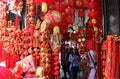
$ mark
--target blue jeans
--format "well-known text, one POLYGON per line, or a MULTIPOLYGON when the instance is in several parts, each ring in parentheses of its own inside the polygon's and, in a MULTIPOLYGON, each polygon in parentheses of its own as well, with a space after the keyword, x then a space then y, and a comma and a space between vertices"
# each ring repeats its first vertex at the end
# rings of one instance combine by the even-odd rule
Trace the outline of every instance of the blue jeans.
POLYGON ((79 67, 75 66, 74 66, 72 67, 71 68, 71 73, 72 79, 77 79, 77 74, 79 70, 79 67))

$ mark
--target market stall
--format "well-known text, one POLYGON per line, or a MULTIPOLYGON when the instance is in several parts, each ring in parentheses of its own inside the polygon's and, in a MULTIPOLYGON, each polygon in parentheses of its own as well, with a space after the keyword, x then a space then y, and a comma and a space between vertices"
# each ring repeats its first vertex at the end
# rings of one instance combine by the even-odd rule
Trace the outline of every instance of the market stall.
MULTIPOLYGON (((0 19, 0 41, 1 47, 0 45, 1 50, 0 57, 2 57, 4 53, 4 58, 0 60, 0 62, 4 60, 7 68, 11 70, 15 77, 15 79, 30 78, 54 79, 59 79, 61 75, 61 69, 64 63, 64 61, 66 53, 66 48, 75 47, 77 47, 80 51, 81 55, 85 54, 88 49, 91 49, 96 51, 98 56, 98 75, 101 79, 104 77, 102 71, 101 72, 102 68, 106 71, 103 72, 107 72, 107 68, 103 68, 102 58, 100 57, 104 55, 105 54, 101 55, 101 50, 103 42, 103 26, 102 19, 103 21, 102 4, 102 0, 1 0, 0 3, 0 7, 2 7, 0 10, 1 14, 0 19)), ((83 60, 83 64, 82 65, 83 69, 87 70, 88 65, 86 63, 89 61, 83 60)), ((113 41, 114 45, 118 45, 117 43, 113 41)), ((116 68, 118 65, 117 63, 114 67, 116 68)), ((106 52, 110 53, 111 52, 106 50, 105 48, 106 52)), ((120 36, 116 36, 116 38, 118 37, 120 36)), ((114 73, 114 68, 113 71, 114 73)))

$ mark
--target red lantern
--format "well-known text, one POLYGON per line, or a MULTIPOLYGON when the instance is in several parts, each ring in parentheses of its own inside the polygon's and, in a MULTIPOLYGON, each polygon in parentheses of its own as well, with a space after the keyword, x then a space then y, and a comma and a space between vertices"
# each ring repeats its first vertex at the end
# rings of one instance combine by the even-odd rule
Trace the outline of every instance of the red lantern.
POLYGON ((41 6, 42 4, 42 2, 46 2, 49 7, 55 0, 34 0, 37 2, 35 3, 41 6))
POLYGON ((60 24, 62 20, 61 15, 62 14, 58 11, 54 10, 52 11, 50 11, 45 15, 44 20, 47 20, 49 22, 50 26, 54 26, 53 27, 57 24, 60 24))
POLYGON ((88 5, 88 9, 91 9, 98 10, 100 6, 98 1, 91 1, 88 5))
POLYGON ((66 0, 66 4, 71 7, 75 7, 75 0, 66 0))
POLYGON ((75 11, 75 9, 70 7, 66 8, 66 13, 70 15, 73 15, 75 11))
POLYGON ((73 16, 71 16, 69 15, 66 19, 66 22, 67 20, 68 24, 72 24, 74 21, 74 20, 73 16))
POLYGON ((100 17, 99 12, 98 10, 90 10, 90 13, 89 11, 88 15, 91 20, 93 18, 98 19, 100 17))
POLYGON ((62 13, 63 12, 64 12, 67 6, 65 5, 67 4, 64 4, 56 3, 53 8, 53 9, 58 11, 62 13))
POLYGON ((79 8, 83 5, 83 4, 82 0, 76 0, 76 7, 79 8))

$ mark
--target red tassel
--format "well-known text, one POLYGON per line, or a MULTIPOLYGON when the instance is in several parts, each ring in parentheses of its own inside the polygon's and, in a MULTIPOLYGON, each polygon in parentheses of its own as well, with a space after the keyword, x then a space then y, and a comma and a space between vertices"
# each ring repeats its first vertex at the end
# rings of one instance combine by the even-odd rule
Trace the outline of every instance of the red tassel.
POLYGON ((15 28, 18 29, 19 29, 20 23, 20 22, 18 14, 16 14, 15 23, 15 28))

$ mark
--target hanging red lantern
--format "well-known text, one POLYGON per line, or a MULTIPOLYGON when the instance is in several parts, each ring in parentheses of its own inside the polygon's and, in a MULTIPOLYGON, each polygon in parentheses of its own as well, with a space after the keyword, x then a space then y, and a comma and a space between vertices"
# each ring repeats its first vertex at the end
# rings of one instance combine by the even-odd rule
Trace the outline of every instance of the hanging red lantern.
POLYGON ((88 15, 90 19, 93 18, 98 19, 100 15, 99 16, 99 11, 97 10, 90 10, 90 13, 89 11, 88 15))
POLYGON ((53 9, 58 11, 62 13, 63 12, 64 12, 67 6, 66 5, 66 4, 55 3, 53 9))
POLYGON ((76 7, 79 8, 83 5, 83 4, 82 0, 76 0, 76 7))
POLYGON ((71 7, 75 7, 75 0, 65 0, 66 4, 71 7))
POLYGON ((74 21, 74 20, 73 16, 71 16, 69 15, 66 19, 66 20, 68 24, 72 24, 74 21))
POLYGON ((61 13, 59 11, 53 10, 54 11, 50 11, 45 15, 44 20, 48 21, 48 23, 49 25, 54 27, 56 24, 61 24, 62 18, 61 17, 61 13))
POLYGON ((88 5, 88 9, 91 9, 98 10, 100 6, 98 1, 91 1, 88 5))
POLYGON ((66 13, 70 15, 73 15, 75 11, 75 9, 71 7, 67 7, 69 8, 66 8, 66 13))
POLYGON ((83 7, 86 8, 88 7, 89 0, 82 0, 83 2, 83 7))
POLYGON ((79 10, 78 13, 79 18, 80 17, 84 17, 85 15, 85 14, 84 10, 79 10))
POLYGON ((43 2, 47 3, 48 7, 49 6, 56 0, 35 0, 36 4, 40 5, 41 7, 42 5, 43 2))

